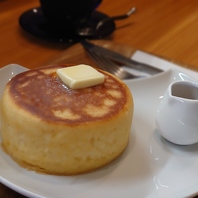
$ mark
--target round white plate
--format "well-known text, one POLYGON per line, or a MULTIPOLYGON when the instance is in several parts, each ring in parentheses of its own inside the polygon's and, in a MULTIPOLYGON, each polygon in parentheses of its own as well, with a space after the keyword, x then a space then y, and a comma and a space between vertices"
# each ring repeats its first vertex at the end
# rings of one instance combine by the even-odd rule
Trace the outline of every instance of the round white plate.
MULTIPOLYGON (((54 176, 38 174, 34 172, 26 170, 20 167, 7 155, 0 149, 0 181, 7 186, 24 195, 30 197, 41 198, 45 197, 52 198, 93 198, 107 198, 111 197, 118 198, 122 197, 127 198, 135 197, 160 198, 168 198, 185 197, 195 195, 198 191, 198 144, 187 146, 178 146, 170 143, 161 137, 156 129, 155 120, 155 114, 161 98, 168 85, 172 82, 178 80, 189 80, 188 76, 178 71, 170 70, 150 78, 135 80, 131 80, 125 81, 131 90, 134 98, 135 109, 129 145, 123 154, 117 159, 108 165, 94 172, 75 176, 54 176)), ((2 93, 5 83, 13 76, 26 69, 17 65, 10 65, 0 70, 0 94, 2 93)))

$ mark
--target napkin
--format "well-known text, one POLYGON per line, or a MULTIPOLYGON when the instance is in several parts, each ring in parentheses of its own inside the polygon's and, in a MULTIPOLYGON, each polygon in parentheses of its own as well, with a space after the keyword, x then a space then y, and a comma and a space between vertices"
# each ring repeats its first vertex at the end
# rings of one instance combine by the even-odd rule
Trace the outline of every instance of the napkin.
POLYGON ((148 64, 161 69, 165 71, 168 70, 172 69, 173 70, 177 70, 186 74, 198 80, 198 72, 192 70, 181 66, 172 62, 166 60, 153 55, 147 53, 139 50, 137 50, 133 55, 131 58, 139 62, 148 64))

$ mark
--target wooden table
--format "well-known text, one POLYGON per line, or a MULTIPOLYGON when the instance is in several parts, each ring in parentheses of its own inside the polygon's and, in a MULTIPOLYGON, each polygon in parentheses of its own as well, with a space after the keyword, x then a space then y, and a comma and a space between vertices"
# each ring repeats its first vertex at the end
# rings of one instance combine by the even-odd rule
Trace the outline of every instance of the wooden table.
MULTIPOLYGON (((116 21, 116 31, 111 35, 105 38, 104 40, 109 42, 110 41, 118 45, 128 46, 128 48, 139 49, 165 58, 174 61, 187 65, 191 68, 197 70, 198 68, 198 4, 197 0, 190 0, 192 1, 182 0, 178 1, 172 0, 161 1, 157 0, 121 0, 103 0, 103 2, 98 9, 98 10, 111 16, 125 13, 131 6, 136 6, 137 12, 129 18, 121 21, 116 21)), ((85 53, 83 53, 82 48, 78 43, 68 49, 68 45, 63 43, 57 43, 46 41, 29 34, 20 27, 18 21, 20 15, 29 9, 39 6, 39 0, 0 0, 0 68, 11 63, 16 63, 29 68, 36 68, 50 63, 64 61, 60 58, 65 54, 64 62, 70 62, 81 63, 81 61, 85 62, 89 62, 88 58, 85 53)), ((20 195, 0 184, 0 197, 24 197, 20 195)))
MULTIPOLYGON (((98 10, 103 12, 111 16, 124 13, 132 6, 136 6, 137 12, 129 18, 121 21, 116 21, 117 30, 105 39, 121 44, 127 45, 134 48, 143 50, 163 57, 172 60, 189 65, 196 69, 198 65, 198 4, 196 0, 186 1, 188 0, 182 0, 178 1, 170 0, 163 1, 153 0, 145 1, 147 0, 116 0, 112 2, 111 0, 103 0, 103 3, 99 6, 98 10)), ((32 8, 39 6, 39 0, 0 0, 0 68, 11 63, 16 63, 29 68, 33 68, 44 65, 58 56, 62 51, 67 49, 67 44, 51 43, 28 34, 19 26, 18 19, 22 13, 32 8)))

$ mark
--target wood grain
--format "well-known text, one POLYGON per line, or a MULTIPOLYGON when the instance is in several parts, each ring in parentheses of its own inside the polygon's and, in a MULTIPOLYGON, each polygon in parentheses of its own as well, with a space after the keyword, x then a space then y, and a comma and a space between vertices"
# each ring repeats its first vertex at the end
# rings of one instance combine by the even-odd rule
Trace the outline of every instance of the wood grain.
MULTIPOLYGON (((99 6, 98 10, 111 16, 125 13, 132 6, 137 6, 137 12, 126 20, 115 21, 117 29, 113 34, 105 38, 105 40, 115 42, 119 44, 126 45, 136 49, 138 49, 172 60, 197 68, 198 64, 198 5, 197 0, 190 0, 192 1, 182 0, 178 1, 170 0, 163 1, 153 0, 148 1, 144 0, 125 0, 119 1, 103 0, 102 4, 99 6)), ((23 13, 29 9, 39 6, 39 0, 2 0, 0 3, 0 68, 11 63, 16 63, 29 68, 39 67, 46 64, 51 60, 56 57, 66 49, 69 48, 68 44, 50 42, 32 35, 24 31, 20 26, 18 20, 22 13, 23 13)))

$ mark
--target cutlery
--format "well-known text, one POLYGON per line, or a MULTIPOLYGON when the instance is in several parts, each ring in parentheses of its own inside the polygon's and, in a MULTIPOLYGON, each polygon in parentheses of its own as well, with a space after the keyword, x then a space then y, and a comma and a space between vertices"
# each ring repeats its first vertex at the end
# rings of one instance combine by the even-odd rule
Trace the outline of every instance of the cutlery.
POLYGON ((89 42, 86 40, 82 40, 81 43, 85 50, 90 51, 94 51, 98 54, 107 58, 108 58, 119 65, 120 67, 125 66, 148 74, 153 75, 163 72, 164 71, 160 69, 147 64, 141 63, 133 60, 123 55, 116 52, 100 46, 94 44, 89 42))
POLYGON ((143 77, 144 76, 139 76, 128 72, 109 59, 104 56, 103 56, 95 51, 90 50, 88 49, 87 51, 90 56, 97 64, 99 68, 104 70, 114 75, 122 80, 127 79, 134 79, 143 77))
POLYGON ((127 13, 122 15, 105 18, 104 20, 99 21, 97 25, 95 26, 97 27, 85 27, 78 29, 77 28, 76 34, 78 35, 87 37, 88 36, 92 36, 101 28, 107 23, 112 20, 119 20, 127 18, 136 11, 136 8, 134 7, 132 7, 127 13))

